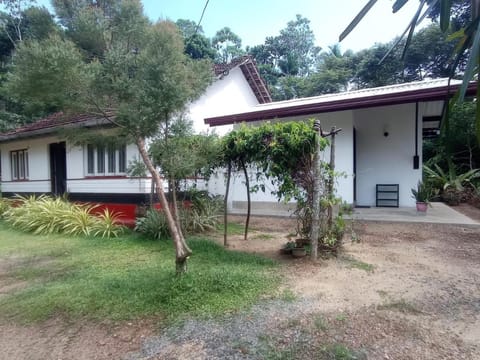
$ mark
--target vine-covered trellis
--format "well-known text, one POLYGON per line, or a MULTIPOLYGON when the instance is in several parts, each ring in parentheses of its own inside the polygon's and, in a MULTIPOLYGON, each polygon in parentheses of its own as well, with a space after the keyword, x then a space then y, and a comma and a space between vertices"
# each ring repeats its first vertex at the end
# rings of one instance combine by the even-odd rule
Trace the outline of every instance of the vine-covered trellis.
MULTIPOLYGON (((223 150, 224 163, 228 169, 227 182, 227 192, 225 198, 225 207, 227 203, 231 169, 245 173, 248 197, 252 190, 249 185, 247 167, 249 166, 256 171, 257 180, 262 179, 269 180, 277 187, 273 193, 277 198, 287 201, 295 199, 298 205, 297 211, 304 211, 305 213, 297 215, 304 220, 299 229, 303 235, 308 235, 312 224, 311 209, 308 205, 314 203, 312 198, 314 182, 312 169, 313 165, 313 157, 318 145, 321 151, 327 146, 328 140, 324 138, 317 138, 317 133, 313 127, 313 120, 305 122, 287 122, 265 123, 258 126, 241 126, 224 137, 222 146, 223 150)), ((247 218, 245 229, 245 239, 247 238, 250 213, 250 201, 248 200, 247 218)), ((227 216, 225 210, 225 226, 224 241, 227 246, 227 216)), ((264 184, 259 186, 263 192, 265 189, 264 184)))

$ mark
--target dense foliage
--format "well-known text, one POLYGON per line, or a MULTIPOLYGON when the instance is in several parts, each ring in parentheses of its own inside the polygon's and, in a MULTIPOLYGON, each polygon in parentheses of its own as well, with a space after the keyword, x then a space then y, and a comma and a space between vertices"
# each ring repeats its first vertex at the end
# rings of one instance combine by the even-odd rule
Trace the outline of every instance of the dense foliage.
POLYGON ((2 216, 5 222, 17 229, 39 235, 55 234, 60 233, 70 235, 82 235, 106 238, 117 237, 123 233, 124 229, 119 223, 118 215, 111 212, 107 209, 99 213, 95 213, 95 206, 83 204, 77 204, 71 203, 61 198, 53 198, 46 196, 32 197, 16 197, 14 201, 10 201, 7 209, 3 210, 2 216))
POLYGON ((313 121, 299 122, 290 122, 264 123, 258 126, 243 126, 231 132, 223 138, 223 149, 224 163, 238 170, 248 165, 251 171, 256 174, 257 185, 253 187, 252 191, 260 190, 265 191, 265 186, 263 182, 269 180, 274 187, 272 194, 276 196, 279 201, 295 200, 297 204, 297 219, 299 223, 300 233, 308 234, 312 222, 313 186, 314 188, 313 159, 317 140, 322 151, 328 142, 325 138, 317 139, 317 134, 313 127, 313 121))
MULTIPOLYGON (((190 206, 180 209, 180 214, 181 224, 183 232, 189 234, 204 233, 208 231, 216 230, 219 224, 222 211, 222 199, 217 197, 212 197, 205 192, 202 192, 193 190, 189 192, 190 206)), ((142 234, 146 237, 152 239, 164 239, 168 238, 169 234, 168 226, 165 215, 162 211, 154 208, 147 210, 145 216, 137 218, 136 223, 135 230, 142 234)))

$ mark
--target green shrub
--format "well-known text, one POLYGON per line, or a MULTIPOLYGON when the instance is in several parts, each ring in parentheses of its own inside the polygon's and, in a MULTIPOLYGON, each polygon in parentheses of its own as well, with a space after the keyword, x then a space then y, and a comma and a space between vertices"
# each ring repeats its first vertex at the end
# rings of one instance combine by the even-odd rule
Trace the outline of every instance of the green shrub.
POLYGON ((117 237, 124 233, 125 227, 119 225, 119 218, 120 214, 109 211, 109 209, 104 209, 103 213, 98 215, 95 219, 93 226, 93 235, 97 237, 100 236, 103 238, 108 238, 117 237))
MULTIPOLYGON (((220 216, 223 209, 223 201, 221 197, 211 197, 205 192, 195 191, 191 197, 191 208, 180 209, 180 218, 182 229, 185 233, 200 233, 208 231, 216 230, 220 220, 220 216)), ((136 223, 135 230, 150 238, 157 239, 167 238, 170 235, 166 218, 163 212, 155 209, 149 209, 144 217, 137 218, 136 223)))
POLYGON ((425 179, 436 192, 441 194, 442 199, 449 205, 456 205, 462 202, 468 201, 475 194, 475 183, 480 177, 480 169, 472 169, 459 175, 454 167, 447 172, 445 171, 436 164, 432 167, 425 166, 423 167, 425 179))
POLYGON ((46 235, 56 233, 64 233, 70 235, 89 235, 105 237, 115 237, 119 235, 123 232, 123 227, 118 225, 118 217, 112 214, 106 209, 103 214, 96 216, 91 212, 96 206, 84 204, 73 204, 61 198, 53 198, 43 195, 38 197, 32 196, 26 197, 17 196, 14 201, 15 205, 8 208, 3 214, 6 222, 18 229, 40 235, 46 235))
POLYGON ((430 186, 426 183, 419 181, 417 185, 417 188, 412 188, 411 191, 412 193, 412 197, 417 201, 415 202, 429 203, 431 199, 433 196, 433 192, 430 186))
POLYGON ((4 216, 4 213, 9 209, 11 205, 11 201, 8 201, 10 200, 4 198, 0 198, 0 218, 1 220, 4 216))
POLYGON ((160 239, 169 237, 169 230, 167 221, 166 217, 163 212, 155 209, 148 209, 144 217, 137 218, 136 225, 134 230, 143 234, 147 237, 155 239, 160 239))

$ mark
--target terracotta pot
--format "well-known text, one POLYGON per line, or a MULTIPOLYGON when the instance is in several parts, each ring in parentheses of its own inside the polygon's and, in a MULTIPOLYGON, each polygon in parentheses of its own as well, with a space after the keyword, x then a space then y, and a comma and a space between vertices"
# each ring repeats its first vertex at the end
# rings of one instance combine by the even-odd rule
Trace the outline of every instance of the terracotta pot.
POLYGON ((306 249, 304 248, 293 248, 292 251, 292 256, 298 258, 306 256, 306 249))
POLYGON ((424 202, 417 202, 416 204, 416 208, 418 212, 427 212, 428 204, 424 202))

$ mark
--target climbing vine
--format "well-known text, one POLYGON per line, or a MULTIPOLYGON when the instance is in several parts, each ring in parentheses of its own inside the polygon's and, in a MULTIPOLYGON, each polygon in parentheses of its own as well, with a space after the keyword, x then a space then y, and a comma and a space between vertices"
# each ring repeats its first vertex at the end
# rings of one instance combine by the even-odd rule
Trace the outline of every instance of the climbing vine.
MULTIPOLYGON (((247 165, 256 171, 257 180, 262 179, 269 179, 276 189, 272 193, 280 200, 288 201, 292 199, 296 200, 299 205, 311 204, 314 200, 311 196, 313 184, 312 163, 317 141, 317 134, 313 127, 313 120, 305 122, 287 122, 265 123, 258 126, 241 126, 224 137, 222 145, 225 164, 231 166, 233 170, 244 170, 247 165)), ((307 227, 311 226, 311 213, 304 213, 301 220, 307 227)), ((320 138, 319 143, 322 151, 328 143, 328 139, 320 138)), ((264 185, 259 185, 260 190, 265 191, 264 185)), ((300 231, 307 232, 307 228, 300 231)), ((253 187, 252 191, 259 190, 253 187)))

